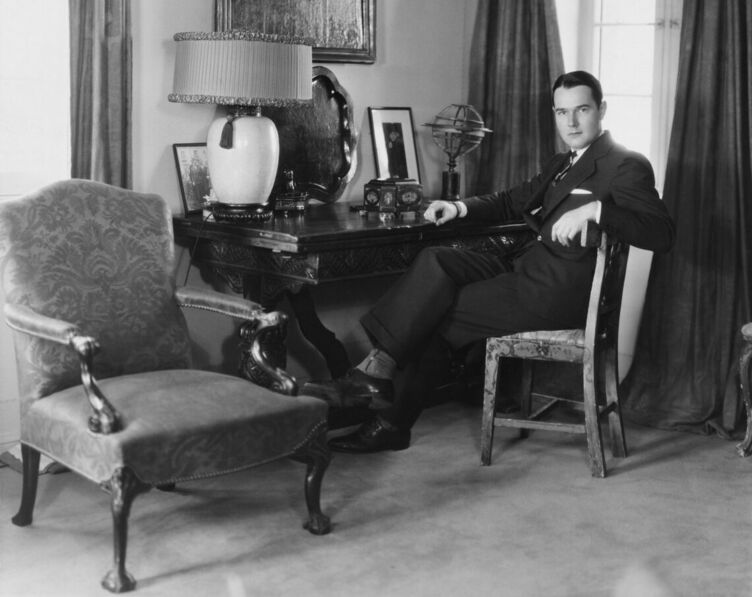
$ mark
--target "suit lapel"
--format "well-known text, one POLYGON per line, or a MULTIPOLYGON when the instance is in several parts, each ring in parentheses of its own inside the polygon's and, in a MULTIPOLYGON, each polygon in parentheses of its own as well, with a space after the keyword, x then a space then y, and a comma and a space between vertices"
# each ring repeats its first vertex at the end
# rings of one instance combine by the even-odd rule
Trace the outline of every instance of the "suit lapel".
POLYGON ((572 167, 564 178, 554 187, 550 185, 545 199, 546 203, 546 213, 552 213, 555 209, 571 192, 594 174, 596 169, 596 161, 609 152, 613 146, 613 141, 609 132, 604 132, 585 152, 572 167))
POLYGON ((548 190, 552 188, 551 183, 558 172, 563 168, 565 163, 569 158, 568 153, 564 153, 557 156, 559 159, 552 158, 551 162, 547 166, 548 170, 544 170, 542 183, 540 188, 530 199, 526 204, 523 213, 523 218, 529 226, 537 232, 540 231, 542 217, 538 212, 543 209, 544 201, 547 197, 548 190))

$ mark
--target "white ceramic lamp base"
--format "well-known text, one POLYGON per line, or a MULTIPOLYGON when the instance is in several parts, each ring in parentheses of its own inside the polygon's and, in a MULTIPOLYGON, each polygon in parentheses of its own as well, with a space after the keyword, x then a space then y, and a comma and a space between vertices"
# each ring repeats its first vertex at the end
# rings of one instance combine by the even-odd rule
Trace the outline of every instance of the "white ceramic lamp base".
POLYGON ((257 206, 266 204, 273 188, 277 172, 279 157, 279 138, 276 126, 269 118, 258 115, 241 115, 232 121, 232 145, 229 149, 221 147, 220 142, 227 119, 223 117, 217 118, 210 126, 207 138, 207 151, 209 171, 213 190, 218 202, 235 206, 257 206))

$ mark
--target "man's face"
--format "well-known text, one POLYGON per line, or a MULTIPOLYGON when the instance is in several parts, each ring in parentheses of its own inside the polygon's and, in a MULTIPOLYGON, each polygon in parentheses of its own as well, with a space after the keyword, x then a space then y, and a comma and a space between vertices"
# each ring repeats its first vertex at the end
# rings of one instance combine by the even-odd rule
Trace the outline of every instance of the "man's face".
POLYGON ((602 132, 601 122, 605 114, 606 108, 606 102, 602 101, 601 106, 597 107, 590 88, 584 85, 570 88, 558 87, 554 93, 554 110, 558 132, 565 143, 573 150, 581 149, 590 145, 602 132))

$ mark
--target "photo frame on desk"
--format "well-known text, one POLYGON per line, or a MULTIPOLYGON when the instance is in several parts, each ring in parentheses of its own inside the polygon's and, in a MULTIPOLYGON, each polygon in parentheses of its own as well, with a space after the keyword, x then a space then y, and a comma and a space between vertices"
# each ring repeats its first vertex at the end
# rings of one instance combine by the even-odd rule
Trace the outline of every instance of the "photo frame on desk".
POLYGON ((215 31, 243 29, 260 33, 309 38, 313 39, 313 62, 339 62, 374 63, 376 58, 375 37, 375 0, 308 0, 304 3, 297 0, 215 0, 215 31))
POLYGON ((211 179, 209 173, 206 143, 179 143, 173 145, 173 150, 181 196, 185 214, 200 213, 207 200, 206 198, 211 195, 211 179))
POLYGON ((415 143, 413 120, 411 107, 369 107, 368 110, 375 162, 378 179, 396 178, 413 179, 420 184, 420 176, 417 151, 415 143))

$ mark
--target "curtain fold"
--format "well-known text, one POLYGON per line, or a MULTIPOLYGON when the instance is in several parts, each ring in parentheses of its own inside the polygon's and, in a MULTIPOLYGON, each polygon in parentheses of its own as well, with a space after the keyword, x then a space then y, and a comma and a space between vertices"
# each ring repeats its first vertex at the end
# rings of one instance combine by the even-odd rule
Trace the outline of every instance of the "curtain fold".
POLYGON ((471 56, 469 101, 482 115, 488 128, 492 129, 475 152, 466 157, 467 194, 495 192, 527 179, 537 173, 542 162, 560 148, 552 111, 551 86, 556 77, 563 73, 563 60, 554 0, 479 0, 471 56))
POLYGON ((723 434, 734 428, 740 413, 736 362, 740 341, 739 328, 750 319, 752 308, 751 266, 752 196, 752 153, 750 149, 752 109, 752 8, 743 0, 723 2, 684 0, 676 110, 671 137, 663 199, 677 226, 676 245, 671 253, 655 256, 633 366, 624 383, 624 402, 626 415, 637 422, 662 427, 708 432, 714 429, 723 434))
POLYGON ((130 0, 69 0, 71 95, 71 176, 103 182, 130 189, 132 183, 131 144, 132 58, 130 30, 130 0))

